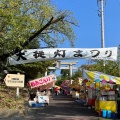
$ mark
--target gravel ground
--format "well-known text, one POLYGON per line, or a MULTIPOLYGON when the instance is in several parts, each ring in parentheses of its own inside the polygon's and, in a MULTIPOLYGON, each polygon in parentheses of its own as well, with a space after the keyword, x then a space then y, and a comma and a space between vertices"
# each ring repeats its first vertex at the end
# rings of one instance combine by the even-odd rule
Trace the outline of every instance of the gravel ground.
MULTIPOLYGON (((5 117, 6 116, 1 117, 0 116, 0 120, 113 120, 111 119, 107 119, 99 118, 97 113, 95 112, 94 108, 90 109, 89 109, 85 106, 84 105, 74 101, 76 100, 74 99, 70 96, 62 95, 55 96, 53 93, 50 97, 50 101, 49 105, 45 107, 35 108, 30 108, 29 107, 28 112, 26 111, 27 114, 25 116, 21 116, 18 114, 13 114, 13 116, 8 115, 5 117)), ((0 115, 1 116, 1 113, 0 115)))

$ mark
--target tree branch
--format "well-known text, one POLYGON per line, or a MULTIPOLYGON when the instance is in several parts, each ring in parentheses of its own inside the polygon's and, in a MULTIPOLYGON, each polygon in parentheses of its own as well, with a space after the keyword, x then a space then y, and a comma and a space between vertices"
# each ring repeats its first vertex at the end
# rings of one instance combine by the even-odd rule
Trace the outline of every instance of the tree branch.
MULTIPOLYGON (((29 45, 30 42, 36 37, 41 34, 43 30, 44 30, 52 24, 54 24, 58 22, 59 21, 63 20, 65 17, 63 14, 62 16, 60 16, 56 19, 54 21, 54 17, 51 17, 51 18, 46 25, 39 30, 33 35, 29 37, 27 41, 22 45, 23 48, 28 45, 29 45)), ((20 50, 17 46, 16 49, 11 51, 8 53, 4 54, 0 56, 0 60, 3 61, 8 57, 11 55, 12 55, 20 51, 20 50)))
POLYGON ((45 29, 49 26, 50 26, 51 23, 53 19, 53 16, 48 23, 42 28, 39 30, 33 35, 29 37, 28 41, 27 41, 21 46, 24 48, 26 46, 36 37, 45 29))

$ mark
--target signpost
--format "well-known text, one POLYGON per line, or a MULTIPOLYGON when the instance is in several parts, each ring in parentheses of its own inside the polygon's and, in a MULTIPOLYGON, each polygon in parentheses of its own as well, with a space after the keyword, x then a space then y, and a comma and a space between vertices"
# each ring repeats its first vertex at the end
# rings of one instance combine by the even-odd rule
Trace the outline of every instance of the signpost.
POLYGON ((24 75, 14 74, 7 74, 5 78, 4 79, 6 86, 13 87, 24 87, 24 77, 25 79, 24 75))
POLYGON ((16 92, 16 97, 19 97, 19 87, 24 87, 24 83, 25 75, 20 75, 19 73, 17 74, 7 74, 5 78, 4 79, 6 86, 13 87, 17 87, 16 92))

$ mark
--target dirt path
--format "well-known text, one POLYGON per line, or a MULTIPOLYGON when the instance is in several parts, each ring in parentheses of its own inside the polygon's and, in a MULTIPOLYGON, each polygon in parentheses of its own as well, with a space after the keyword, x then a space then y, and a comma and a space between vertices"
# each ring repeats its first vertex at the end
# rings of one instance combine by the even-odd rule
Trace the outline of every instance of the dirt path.
POLYGON ((79 103, 75 102, 75 100, 70 96, 62 95, 54 96, 56 95, 51 95, 50 100, 50 104, 46 107, 45 107, 38 109, 31 109, 28 116, 26 116, 26 119, 33 120, 93 120, 98 118, 98 117, 95 111, 93 110, 95 109, 88 109, 88 108, 84 106, 79 103))
MULTIPOLYGON (((77 102, 75 102, 75 101, 71 96, 61 95, 55 96, 53 93, 50 97, 50 102, 48 106, 46 107, 34 108, 30 109, 28 113, 25 117, 15 116, 11 118, 8 118, 10 120, 106 120, 102 118, 98 118, 98 115, 93 108, 91 109, 89 109, 83 105, 77 102)), ((2 120, 7 120, 7 118, 5 119, 2 120)))

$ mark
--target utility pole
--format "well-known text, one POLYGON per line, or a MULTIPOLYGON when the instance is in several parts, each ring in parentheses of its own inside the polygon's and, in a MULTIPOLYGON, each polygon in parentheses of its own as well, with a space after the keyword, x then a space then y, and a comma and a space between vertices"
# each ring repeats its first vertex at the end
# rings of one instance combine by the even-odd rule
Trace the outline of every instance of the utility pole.
POLYGON ((101 47, 104 48, 105 46, 104 33, 104 0, 99 0, 100 2, 100 10, 101 24, 101 47))
MULTIPOLYGON (((105 0, 96 0, 100 2, 100 11, 99 9, 100 15, 99 13, 101 20, 101 47, 104 48, 105 46, 104 32, 104 6, 105 0)), ((105 59, 103 62, 104 70, 104 74, 105 72, 105 59)))
POLYGON ((120 78, 120 44, 118 47, 118 64, 119 76, 120 78))

